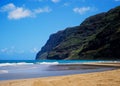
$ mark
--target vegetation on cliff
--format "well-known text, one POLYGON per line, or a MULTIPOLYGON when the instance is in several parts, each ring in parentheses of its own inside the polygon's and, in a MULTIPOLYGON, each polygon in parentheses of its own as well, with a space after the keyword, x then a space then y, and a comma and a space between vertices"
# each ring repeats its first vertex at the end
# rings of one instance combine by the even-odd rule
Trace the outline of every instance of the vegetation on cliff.
POLYGON ((59 60, 64 59, 80 59, 84 60, 87 59, 91 60, 95 59, 100 60, 116 60, 120 59, 120 6, 117 7, 105 13, 101 13, 90 17, 88 18, 82 23, 78 26, 67 28, 64 30, 51 35, 45 46, 42 47, 41 51, 38 52, 36 56, 36 59, 55 59, 59 60))

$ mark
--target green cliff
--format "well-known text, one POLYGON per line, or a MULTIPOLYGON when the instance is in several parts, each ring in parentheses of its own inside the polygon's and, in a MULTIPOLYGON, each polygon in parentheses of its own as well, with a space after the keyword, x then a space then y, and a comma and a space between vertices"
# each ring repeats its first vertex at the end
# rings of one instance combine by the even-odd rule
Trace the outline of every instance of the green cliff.
POLYGON ((51 35, 46 44, 42 47, 41 51, 38 52, 36 56, 36 59, 55 59, 59 60, 64 59, 73 59, 92 60, 113 60, 120 60, 120 6, 117 7, 107 12, 98 14, 90 17, 88 18, 82 23, 78 26, 67 28, 64 30, 51 35))

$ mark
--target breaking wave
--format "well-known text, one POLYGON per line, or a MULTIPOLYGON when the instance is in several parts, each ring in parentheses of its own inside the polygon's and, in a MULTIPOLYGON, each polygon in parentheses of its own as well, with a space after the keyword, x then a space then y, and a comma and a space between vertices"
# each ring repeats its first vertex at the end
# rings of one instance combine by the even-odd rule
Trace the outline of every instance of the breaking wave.
POLYGON ((37 64, 44 64, 55 65, 59 64, 59 62, 41 62, 37 64))
POLYGON ((31 63, 21 62, 19 63, 0 63, 0 67, 5 66, 11 66, 24 65, 29 65, 34 63, 31 63))
POLYGON ((45 64, 48 65, 46 64, 51 65, 56 65, 60 63, 58 62, 42 62, 30 63, 24 62, 20 62, 18 63, 0 63, 0 67, 9 66, 14 66, 27 65, 40 64, 45 64))

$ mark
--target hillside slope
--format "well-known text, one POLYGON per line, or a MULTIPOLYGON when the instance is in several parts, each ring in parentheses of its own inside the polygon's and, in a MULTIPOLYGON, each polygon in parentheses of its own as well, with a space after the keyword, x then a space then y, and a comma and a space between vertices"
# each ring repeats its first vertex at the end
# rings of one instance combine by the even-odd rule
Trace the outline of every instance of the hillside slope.
POLYGON ((95 59, 108 60, 116 60, 120 59, 120 6, 117 7, 105 13, 101 13, 90 17, 88 18, 82 23, 78 26, 67 28, 64 30, 51 35, 45 46, 42 47, 41 51, 38 52, 36 56, 36 59, 55 59, 59 60, 64 59, 83 59, 83 60, 87 59, 91 60, 95 59))

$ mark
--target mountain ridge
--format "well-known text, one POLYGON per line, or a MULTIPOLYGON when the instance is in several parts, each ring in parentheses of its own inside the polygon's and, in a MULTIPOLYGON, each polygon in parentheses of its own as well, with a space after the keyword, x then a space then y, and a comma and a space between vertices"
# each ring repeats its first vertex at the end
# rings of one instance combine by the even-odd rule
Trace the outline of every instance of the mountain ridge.
POLYGON ((36 57, 36 59, 54 59, 58 60, 65 59, 90 59, 88 60, 98 59, 109 60, 114 59, 112 60, 120 59, 120 50, 119 52, 120 44, 120 22, 120 6, 117 7, 112 9, 107 12, 102 13, 91 16, 87 18, 78 26, 66 28, 65 30, 59 31, 58 32, 51 35, 46 43, 37 54, 36 57), (116 43, 117 40, 117 45, 116 43))

